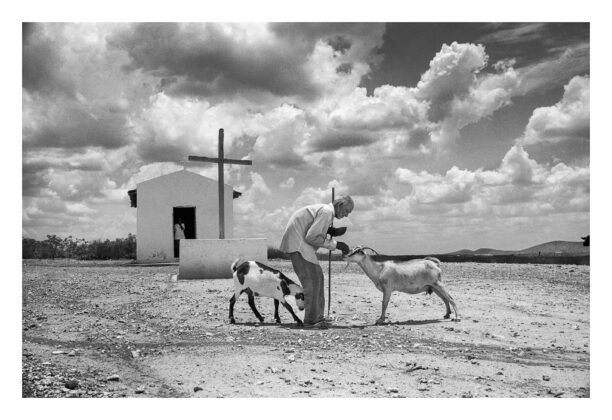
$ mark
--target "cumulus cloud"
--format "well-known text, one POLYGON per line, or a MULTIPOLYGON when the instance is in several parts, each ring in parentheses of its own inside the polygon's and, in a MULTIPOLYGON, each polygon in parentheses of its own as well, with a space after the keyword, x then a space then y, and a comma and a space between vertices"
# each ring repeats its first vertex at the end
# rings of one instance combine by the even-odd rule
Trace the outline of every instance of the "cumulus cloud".
POLYGON ((590 156, 590 82, 588 76, 576 76, 570 80, 564 88, 564 94, 560 101, 551 106, 538 108, 534 110, 525 129, 524 134, 516 140, 516 144, 522 145, 529 153, 539 161, 554 163, 564 162, 569 164, 583 166, 589 164, 590 156))
POLYGON ((426 171, 417 172, 404 168, 398 168, 394 174, 396 182, 411 185, 412 191, 406 199, 406 203, 411 214, 425 214, 429 213, 483 217, 490 214, 506 217, 527 216, 571 212, 588 211, 589 187, 589 168, 568 166, 562 163, 548 167, 533 160, 521 146, 514 145, 506 154, 496 170, 479 169, 471 171, 453 167, 444 174, 430 173, 426 171))
POLYGON ((250 172, 250 185, 241 185, 237 187, 244 193, 241 197, 234 202, 235 224, 240 231, 240 236, 246 237, 250 236, 257 237, 264 237, 268 236, 270 231, 282 231, 290 213, 290 209, 283 207, 270 207, 266 205, 271 199, 273 195, 265 180, 262 175, 256 172, 250 172))
MULTIPOLYGON (((352 217, 355 232, 370 232, 373 224, 385 234, 394 235, 393 223, 403 223, 415 232, 424 232, 427 214, 443 215, 452 221, 466 215, 473 227, 484 214, 517 218, 536 213, 585 208, 589 169, 554 150, 552 162, 540 159, 537 149, 547 147, 575 150, 565 144, 588 144, 588 77, 571 80, 560 103, 535 111, 522 137, 493 170, 448 168, 443 152, 456 151, 461 130, 512 104, 512 98, 549 85, 556 76, 550 69, 559 64, 567 76, 584 60, 585 48, 579 45, 556 61, 539 61, 526 66, 514 57, 502 57, 491 65, 486 44, 454 43, 441 46, 415 86, 379 86, 368 92, 363 83, 381 63, 385 24, 43 24, 25 25, 23 44, 23 157, 24 233, 40 235, 43 228, 68 231, 72 219, 85 231, 98 232, 95 220, 114 219, 126 229, 135 224, 126 193, 139 182, 180 169, 187 155, 217 156, 218 128, 225 128, 225 156, 253 160, 253 167, 225 167, 226 181, 244 193, 235 203, 237 228, 254 235, 268 236, 270 231, 281 231, 293 210, 302 205, 329 201, 331 185, 341 194, 353 194, 358 209, 352 217), (425 168, 428 162, 443 170, 416 171, 405 168, 425 168)), ((498 39, 528 38, 539 29, 535 26, 498 34, 498 39)), ((216 165, 200 165, 189 169, 216 179, 216 165)))
POLYGON ((564 88, 564 95, 560 102, 550 107, 539 108, 534 111, 527 125, 524 136, 521 142, 526 146, 542 143, 558 144, 564 142, 589 142, 590 132, 590 82, 589 77, 575 76, 564 88))
POLYGON ((279 184, 279 187, 283 189, 292 189, 295 185, 295 181, 293 177, 289 177, 289 178, 279 184))
POLYGON ((34 92, 54 93, 59 92, 72 96, 74 95, 75 83, 60 72, 64 62, 61 51, 61 46, 54 37, 52 33, 48 33, 45 27, 31 23, 23 23, 23 32, 22 55, 23 56, 22 77, 23 87, 29 91, 34 92))
POLYGON ((66 148, 81 148, 89 146, 94 146, 112 149, 121 147, 129 143, 129 132, 125 116, 97 108, 93 109, 87 105, 76 100, 57 98, 46 98, 36 95, 32 96, 26 93, 24 97, 24 103, 29 117, 23 127, 23 142, 25 148, 45 147, 66 148))
POLYGON ((488 59, 483 45, 461 44, 454 42, 450 45, 444 44, 441 49, 430 62, 429 68, 422 76, 417 85, 418 97, 422 98, 431 102, 431 106, 429 112, 431 121, 435 122, 447 115, 448 102, 455 97, 467 94, 470 87, 475 83, 477 74, 486 66, 488 59))
POLYGON ((366 90, 362 88, 356 89, 344 98, 343 104, 332 111, 329 117, 329 122, 338 129, 345 129, 349 128, 361 130, 374 131, 385 129, 400 128, 409 129, 419 122, 427 119, 428 104, 418 100, 411 89, 399 86, 384 85, 375 89, 372 95, 368 96, 366 90))
POLYGON ((430 63, 430 67, 421 77, 416 89, 416 96, 430 104, 428 114, 429 121, 436 124, 432 132, 432 140, 436 143, 443 145, 453 142, 459 135, 459 130, 466 126, 492 114, 501 107, 508 105, 519 84, 519 79, 510 61, 495 67, 500 72, 496 74, 480 74, 487 65, 489 58, 483 45, 461 44, 455 42, 450 45, 444 44, 430 63))
POLYGON ((382 42, 382 30, 374 30, 383 25, 361 24, 356 27, 366 27, 371 30, 351 30, 351 24, 341 28, 341 33, 331 25, 285 24, 270 25, 264 24, 188 24, 148 23, 129 26, 109 37, 109 42, 117 48, 126 51, 132 60, 127 68, 131 70, 140 69, 163 77, 165 90, 171 94, 203 96, 262 90, 280 96, 300 96, 311 98, 321 94, 320 85, 310 66, 312 57, 322 37, 327 37, 322 41, 337 55, 344 57, 344 62, 366 60, 371 51, 363 51, 364 47, 370 50, 382 42), (368 42, 361 39, 376 39, 368 42))

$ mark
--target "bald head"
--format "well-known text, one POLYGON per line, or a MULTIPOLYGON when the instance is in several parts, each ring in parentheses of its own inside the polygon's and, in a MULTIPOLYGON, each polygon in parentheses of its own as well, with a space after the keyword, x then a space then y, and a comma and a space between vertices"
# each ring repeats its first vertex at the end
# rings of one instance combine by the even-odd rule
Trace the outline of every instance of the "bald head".
POLYGON ((335 216, 337 219, 341 219, 349 215, 353 211, 354 207, 354 202, 350 196, 343 196, 333 201, 335 216))

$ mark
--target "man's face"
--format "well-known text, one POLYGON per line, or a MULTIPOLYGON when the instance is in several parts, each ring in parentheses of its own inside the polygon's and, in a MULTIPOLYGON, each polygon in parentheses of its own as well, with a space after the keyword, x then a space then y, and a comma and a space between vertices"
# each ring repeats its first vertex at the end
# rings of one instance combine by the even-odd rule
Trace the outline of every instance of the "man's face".
POLYGON ((341 219, 347 216, 351 213, 352 209, 350 206, 343 204, 339 204, 337 209, 336 216, 337 219, 341 219))

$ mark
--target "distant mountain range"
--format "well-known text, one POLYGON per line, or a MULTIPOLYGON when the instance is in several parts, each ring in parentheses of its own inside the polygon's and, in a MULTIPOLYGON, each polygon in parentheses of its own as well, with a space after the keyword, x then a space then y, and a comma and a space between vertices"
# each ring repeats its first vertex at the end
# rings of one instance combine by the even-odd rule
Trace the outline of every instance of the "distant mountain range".
POLYGON ((584 247, 582 242, 557 241, 553 241, 523 249, 524 250, 510 251, 500 250, 488 248, 482 248, 475 250, 464 249, 449 253, 444 255, 590 255, 589 247, 584 247))

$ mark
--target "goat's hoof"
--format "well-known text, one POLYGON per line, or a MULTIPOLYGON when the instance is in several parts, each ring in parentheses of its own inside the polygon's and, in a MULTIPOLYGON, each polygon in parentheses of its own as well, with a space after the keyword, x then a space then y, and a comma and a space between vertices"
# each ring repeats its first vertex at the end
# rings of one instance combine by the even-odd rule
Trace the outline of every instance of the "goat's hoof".
POLYGON ((234 318, 230 318, 229 322, 231 323, 229 324, 235 324, 236 322, 234 318))
POLYGON ((302 321, 297 321, 298 328, 299 327, 303 327, 304 325, 302 321))
POLYGON ((264 318, 260 318, 259 321, 259 323, 263 324, 264 322, 264 318))
POLYGON ((385 320, 383 319, 378 319, 375 323, 375 325, 383 325, 385 324, 385 320))
POLYGON ((281 324, 281 320, 278 318, 276 320, 275 318, 275 322, 278 324, 281 324))
POLYGON ((449 319, 450 318, 450 314, 445 314, 444 317, 444 319, 449 319))

